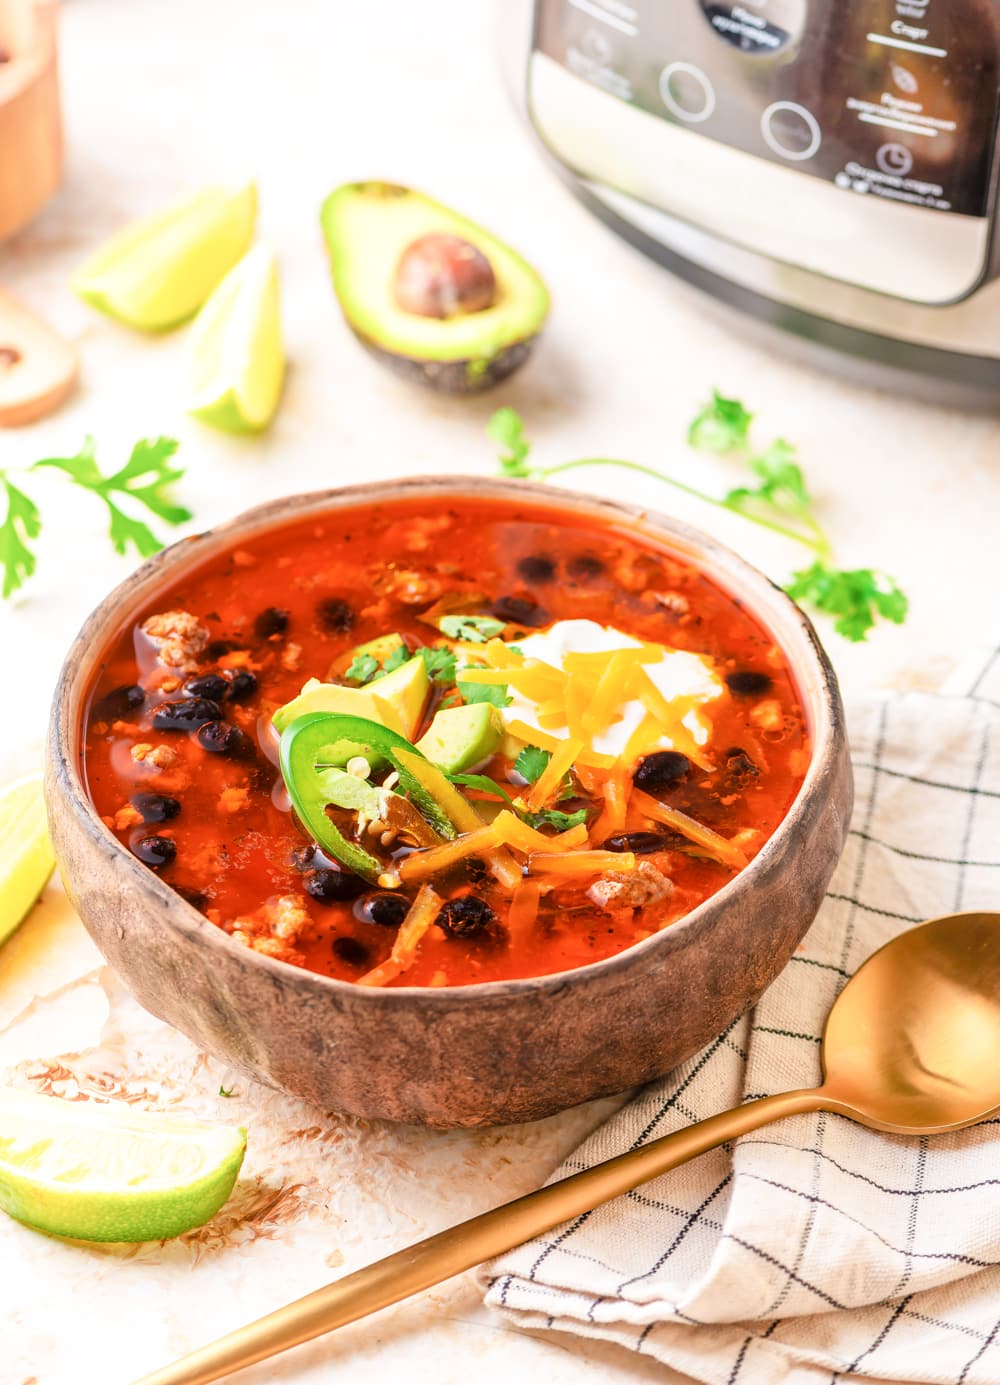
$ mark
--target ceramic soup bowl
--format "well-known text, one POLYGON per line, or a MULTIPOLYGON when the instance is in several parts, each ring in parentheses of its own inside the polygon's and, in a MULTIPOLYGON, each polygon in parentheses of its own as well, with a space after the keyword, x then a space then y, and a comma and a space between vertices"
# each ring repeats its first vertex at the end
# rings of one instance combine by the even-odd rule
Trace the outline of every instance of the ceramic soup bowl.
POLYGON ((786 595, 727 549, 664 516, 612 502, 514 481, 429 476, 284 498, 163 551, 112 592, 88 620, 66 658, 55 697, 47 759, 47 791, 52 835, 67 890, 100 950, 145 1007, 234 1069, 327 1109, 446 1128, 528 1121, 656 1078, 693 1054, 752 1004, 785 965, 815 916, 845 840, 852 799, 851 772, 837 680, 808 620, 786 595), (165 587, 223 550, 282 525, 339 508, 407 497, 423 499, 432 512, 452 497, 471 494, 508 501, 534 500, 571 515, 639 531, 703 571, 755 615, 784 650, 798 687, 813 747, 808 772, 785 818, 750 864, 682 920, 608 959, 557 974, 455 987, 361 987, 302 969, 239 945, 132 856, 99 819, 80 774, 84 702, 105 651, 120 630, 165 587))

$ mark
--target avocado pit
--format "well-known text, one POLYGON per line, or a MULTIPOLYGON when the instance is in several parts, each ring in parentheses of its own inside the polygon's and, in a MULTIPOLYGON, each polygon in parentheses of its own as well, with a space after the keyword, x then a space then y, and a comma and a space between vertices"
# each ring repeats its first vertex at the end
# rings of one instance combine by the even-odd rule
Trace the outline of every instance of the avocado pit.
POLYGON ((490 262, 480 249, 470 241, 455 234, 437 232, 419 237, 406 247, 397 264, 394 281, 394 295, 397 305, 405 311, 424 317, 446 319, 482 311, 491 307, 496 299, 496 278, 490 262))

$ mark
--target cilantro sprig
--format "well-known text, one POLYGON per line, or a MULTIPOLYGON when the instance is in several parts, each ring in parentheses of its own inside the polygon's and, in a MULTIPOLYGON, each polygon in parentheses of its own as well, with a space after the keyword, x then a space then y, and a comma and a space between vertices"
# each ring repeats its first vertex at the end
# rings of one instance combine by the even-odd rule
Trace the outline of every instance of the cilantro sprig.
MULTIPOLYGON (((109 514, 109 538, 116 552, 125 555, 131 546, 141 558, 150 557, 163 547, 163 542, 143 520, 133 517, 118 502, 125 498, 130 508, 144 510, 173 526, 192 518, 189 510, 171 501, 165 493, 167 488, 182 478, 184 471, 170 464, 179 444, 172 438, 143 439, 136 443, 125 465, 109 475, 104 475, 97 464, 95 439, 88 435, 79 451, 72 456, 44 458, 29 469, 54 468, 68 476, 73 483, 101 498, 109 514)), ((3 570, 2 598, 9 598, 35 571, 36 557, 29 544, 41 533, 41 514, 35 502, 10 480, 8 472, 0 472, 0 482, 6 502, 4 522, 0 528, 0 566, 3 570)))
POLYGON ((864 641, 880 618, 898 624, 905 622, 909 605, 907 597, 892 578, 878 568, 843 569, 837 563, 833 544, 820 522, 793 444, 778 438, 762 451, 755 451, 751 439, 752 414, 740 402, 715 391, 688 428, 690 446, 744 463, 757 483, 732 488, 723 496, 713 496, 652 467, 622 459, 600 457, 579 459, 547 467, 534 464, 520 415, 512 408, 501 408, 489 420, 487 435, 502 448, 498 460, 501 474, 543 481, 559 473, 582 467, 613 466, 651 477, 711 505, 733 512, 811 550, 813 562, 793 572, 785 587, 791 597, 832 617, 834 631, 852 642, 864 641))
POLYGON ((466 642, 484 643, 502 633, 505 627, 504 622, 495 618, 461 614, 441 617, 439 627, 444 635, 453 639, 466 642))
POLYGON ((372 680, 381 669, 378 659, 368 653, 355 654, 345 672, 345 677, 360 684, 365 684, 372 680))
POLYGON ((28 544, 41 534, 41 519, 39 509, 28 496, 11 482, 5 472, 0 472, 0 479, 6 498, 6 510, 4 522, 0 530, 0 564, 3 568, 2 598, 8 599, 35 571, 36 557, 28 544))
POLYGON ((543 826, 551 826, 560 832, 568 830, 587 821, 588 812, 587 808, 581 808, 570 814, 557 809, 544 809, 538 812, 522 814, 528 825, 537 829, 543 826))
POLYGON ((514 761, 514 770, 529 783, 534 783, 541 777, 551 758, 551 753, 540 747, 525 745, 514 761))
POLYGON ((455 685, 457 662, 455 652, 446 646, 436 647, 429 647, 425 646, 420 648, 418 652, 425 664, 428 675, 432 681, 447 686, 455 685))
POLYGON ((463 681, 459 674, 456 685, 461 698, 466 704, 485 703, 490 704, 498 708, 502 708, 511 704, 512 700, 506 684, 482 684, 463 681))
MULTIPOLYGON (((454 784, 473 788, 497 798, 506 803, 520 819, 535 829, 548 825, 559 831, 565 831, 587 821, 588 811, 585 807, 569 813, 556 809, 545 809, 534 812, 522 809, 497 782, 485 774, 472 774, 450 773, 446 777, 454 784)), ((518 759, 522 758, 526 750, 534 750, 536 747, 525 747, 518 759)), ((548 759, 548 752, 541 752, 548 759)))
POLYGON ((141 557, 149 557, 163 548, 163 543, 144 522, 132 518, 121 509, 114 496, 128 497, 169 524, 176 525, 191 519, 191 512, 167 499, 163 491, 183 476, 184 472, 171 466, 170 461, 179 446, 176 440, 164 437, 136 442, 126 465, 107 477, 102 474, 96 460, 94 437, 87 435, 79 452, 72 456, 47 458, 35 463, 34 469, 49 467, 61 469, 76 484, 98 496, 106 506, 110 517, 109 537, 116 552, 126 554, 130 544, 141 557))

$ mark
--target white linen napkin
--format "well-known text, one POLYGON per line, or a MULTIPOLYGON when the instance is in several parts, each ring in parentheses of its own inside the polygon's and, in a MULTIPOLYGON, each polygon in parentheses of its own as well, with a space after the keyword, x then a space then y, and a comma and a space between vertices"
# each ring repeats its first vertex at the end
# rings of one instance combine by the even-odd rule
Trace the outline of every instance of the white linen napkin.
MULTIPOLYGON (((942 1385, 996 1385, 1000 1380, 1000 1119, 951 1135, 918 1139, 883 1135, 821 1112, 785 1120, 740 1139, 506 1255, 484 1269, 488 1303, 521 1325, 613 1340, 711 1385, 828 1385, 844 1380, 938 1382, 942 1385)), ((861 703, 848 710, 857 798, 848 844, 816 921, 792 960, 754 1009, 668 1077, 644 1089, 591 1136, 553 1175, 554 1180, 745 1100, 819 1082, 819 1039, 826 1014, 845 980, 878 946, 919 920, 965 909, 1000 910, 1000 654, 999 649, 960 695, 909 693, 861 703)))

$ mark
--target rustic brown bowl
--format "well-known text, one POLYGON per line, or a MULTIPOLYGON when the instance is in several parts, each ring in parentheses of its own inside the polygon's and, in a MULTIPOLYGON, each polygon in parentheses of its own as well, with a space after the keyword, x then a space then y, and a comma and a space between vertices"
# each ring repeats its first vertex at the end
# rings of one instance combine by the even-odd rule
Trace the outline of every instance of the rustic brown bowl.
POLYGON ((143 1005, 235 1069, 323 1107, 374 1117, 446 1127, 478 1126, 528 1120, 656 1078, 695 1052, 755 1001, 784 965, 811 923, 843 846, 852 800, 852 779, 837 680, 807 618, 766 578, 709 538, 671 520, 636 508, 516 481, 423 477, 291 497, 259 508, 157 555, 111 594, 87 621, 64 663, 54 702, 45 779, 51 831, 67 890, 99 947, 143 1005), (106 648, 125 622, 180 573, 269 528, 329 509, 403 497, 425 497, 430 508, 470 491, 487 498, 527 500, 651 535, 703 569, 761 619, 784 649, 797 679, 815 748, 805 781, 785 820, 747 868, 685 919, 612 958, 560 974, 452 988, 364 988, 305 971, 239 946, 130 855, 102 823, 86 793, 79 766, 83 700, 106 648))

